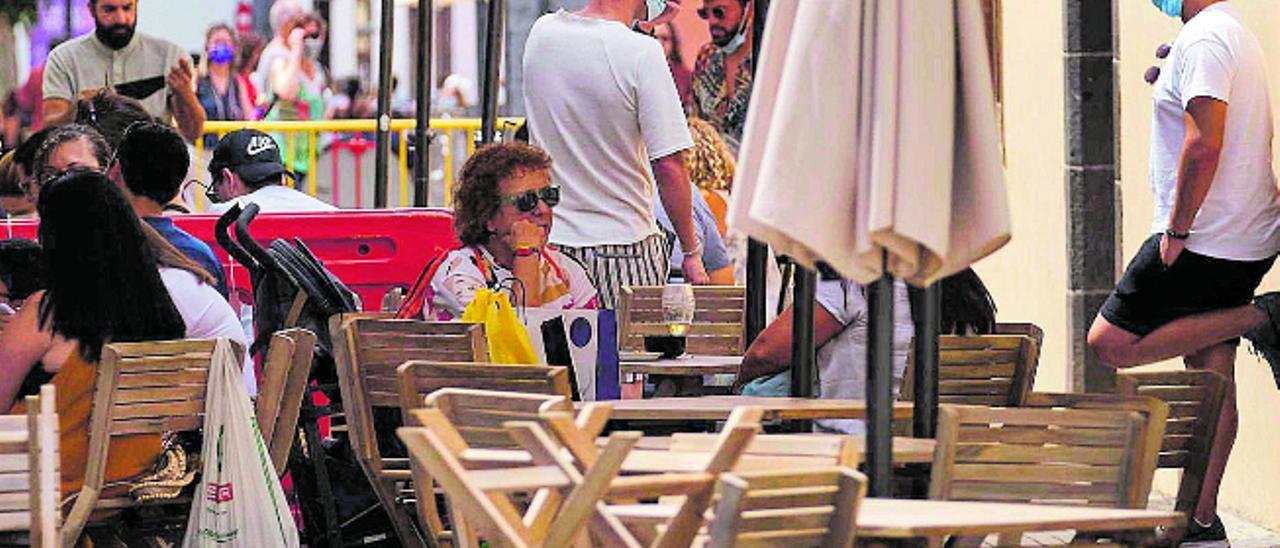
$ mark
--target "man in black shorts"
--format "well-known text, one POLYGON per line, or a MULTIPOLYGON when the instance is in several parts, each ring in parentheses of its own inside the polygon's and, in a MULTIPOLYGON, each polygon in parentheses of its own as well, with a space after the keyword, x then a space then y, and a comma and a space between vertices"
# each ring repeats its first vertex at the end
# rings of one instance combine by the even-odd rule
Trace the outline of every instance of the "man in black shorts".
MULTIPOLYGON (((1185 23, 1155 84, 1150 174, 1156 207, 1151 236, 1141 247, 1089 330, 1088 343, 1104 362, 1114 367, 1128 367, 1181 357, 1188 368, 1213 370, 1232 380, 1239 337, 1244 336, 1270 361, 1280 383, 1276 357, 1280 357, 1280 300, 1274 292, 1254 299, 1254 292, 1280 250, 1280 208, 1271 162, 1272 121, 1262 48, 1229 1, 1222 0, 1155 1, 1170 16, 1180 16, 1185 23)), ((1187 542, 1224 541, 1227 535, 1216 513, 1217 493, 1238 428, 1234 387, 1227 392, 1194 521, 1189 524, 1187 542)))

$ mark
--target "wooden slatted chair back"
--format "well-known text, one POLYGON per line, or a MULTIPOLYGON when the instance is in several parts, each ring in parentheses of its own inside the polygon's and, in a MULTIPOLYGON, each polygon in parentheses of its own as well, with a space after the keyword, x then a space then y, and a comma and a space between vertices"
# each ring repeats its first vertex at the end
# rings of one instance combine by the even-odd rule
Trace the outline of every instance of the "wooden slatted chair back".
POLYGON ((1034 392, 1028 396, 1025 406, 1035 408, 1083 409, 1101 409, 1138 412, 1145 422, 1141 437, 1137 442, 1140 459, 1135 461, 1134 474, 1137 490, 1132 501, 1134 507, 1145 507, 1154 478, 1157 461, 1170 408, 1165 402, 1152 397, 1125 395, 1089 393, 1048 393, 1034 392))
POLYGON ((1141 467, 1146 458, 1142 445, 1148 420, 1138 412, 1104 409, 996 408, 945 405, 940 407, 938 442, 932 470, 930 497, 936 499, 1090 505, 1119 508, 1145 507, 1141 467))
MULTIPOLYGON (((120 436, 156 435, 199 430, 203 427, 209 373, 218 340, 179 340, 175 341, 109 344, 104 346, 99 364, 89 428, 89 451, 83 486, 66 519, 62 534, 64 545, 74 544, 95 509, 128 507, 136 504, 131 497, 99 498, 104 486, 109 446, 112 440, 120 436)), ((245 350, 229 340, 239 370, 245 350)), ((189 504, 189 500, 176 499, 173 504, 189 504)))
POLYGON ((54 385, 43 385, 38 395, 27 396, 25 400, 27 413, 20 415, 0 415, 0 531, 18 531, 29 532, 30 547, 51 548, 59 545, 58 527, 61 522, 58 421, 54 385))
POLYGON ((330 330, 334 337, 334 354, 343 401, 343 409, 353 449, 380 502, 391 517, 401 544, 418 547, 427 543, 412 525, 412 517, 400 502, 400 486, 410 479, 409 463, 387 423, 395 424, 401 420, 398 367, 409 360, 430 359, 452 362, 474 362, 487 360, 488 352, 482 325, 454 322, 433 322, 337 315, 330 319, 330 330))
POLYGON ((713 518, 708 527, 709 535, 708 546, 718 548, 761 546, 785 546, 836 548, 852 547, 856 536, 856 520, 858 509, 865 495, 866 478, 851 468, 834 467, 800 471, 780 471, 745 474, 732 473, 720 475, 718 488, 719 494, 713 518))
POLYGON ((1157 464, 1158 468, 1174 468, 1183 470, 1175 506, 1176 510, 1190 514, 1197 506, 1215 437, 1216 429, 1229 382, 1223 375, 1210 371, 1185 370, 1165 372, 1119 372, 1116 379, 1116 392, 1120 394, 1151 397, 1166 402, 1169 408, 1157 464))
POLYGON ((277 474, 284 475, 286 462, 296 436, 297 424, 312 362, 317 335, 310 331, 299 327, 274 333, 268 347, 255 412, 259 427, 277 474))
MULTIPOLYGON (((556 411, 573 412, 573 407, 569 400, 559 395, 548 395, 453 388, 445 388, 433 392, 425 398, 425 406, 440 409, 470 448, 514 448, 519 446, 503 425, 511 421, 539 421, 540 413, 556 411)), ((413 420, 410 412, 407 424, 413 420)))
POLYGON ((448 388, 459 388, 563 397, 568 402, 571 397, 567 368, 557 366, 438 362, 413 360, 403 363, 397 368, 399 398, 398 403, 403 412, 422 407, 424 398, 435 391, 448 388))
MULTIPOLYGON (((743 343, 743 324, 745 317, 745 288, 741 286, 694 286, 695 306, 694 320, 688 331, 686 341, 686 351, 695 354, 720 355, 740 355, 744 352, 743 343)), ((620 334, 620 349, 628 351, 644 351, 644 336, 669 335, 668 327, 663 319, 662 298, 662 286, 623 287, 623 299, 619 310, 620 334)))
MULTIPOLYGON (((444 490, 455 524, 454 547, 479 547, 482 540, 490 545, 523 547, 566 546, 579 539, 589 520, 610 521, 599 503, 640 434, 619 432, 612 434, 601 452, 601 458, 587 471, 580 473, 536 423, 525 421, 509 421, 505 426, 530 456, 530 462, 501 468, 473 468, 466 465, 462 454, 472 449, 440 408, 423 408, 412 411, 412 422, 423 426, 399 428, 397 434, 409 449, 417 499, 433 498, 432 479, 444 490), (530 494, 532 501, 523 512, 512 496, 530 494)), ((611 529, 621 527, 613 520, 611 529)))
MULTIPOLYGON (((939 337, 939 402, 952 404, 1020 407, 1032 389, 1038 364, 1039 344, 1029 335, 997 335, 955 336, 945 335, 939 337)), ((914 358, 909 356, 907 371, 904 377, 901 399, 910 400, 914 398, 913 374, 914 358)))

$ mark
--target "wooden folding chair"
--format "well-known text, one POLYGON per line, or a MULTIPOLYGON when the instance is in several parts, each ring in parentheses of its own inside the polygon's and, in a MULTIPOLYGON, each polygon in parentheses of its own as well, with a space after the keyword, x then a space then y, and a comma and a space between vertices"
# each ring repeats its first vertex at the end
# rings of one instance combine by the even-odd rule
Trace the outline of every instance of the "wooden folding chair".
MULTIPOLYGON (((647 545, 657 548, 683 548, 691 544, 704 524, 706 513, 713 499, 715 482, 719 474, 731 471, 760 429, 760 421, 763 413, 760 408, 743 406, 734 410, 719 435, 702 471, 693 473, 624 477, 614 480, 608 495, 615 500, 654 499, 667 496, 684 496, 680 505, 650 504, 621 504, 608 506, 609 513, 628 525, 628 531, 604 531, 597 523, 592 524, 592 531, 598 534, 615 534, 625 537, 627 545, 647 545)), ((576 460, 580 463, 584 460, 566 444, 576 460)))
POLYGON ((611 531, 621 530, 621 525, 604 511, 602 499, 639 434, 617 432, 611 435, 595 465, 580 473, 536 423, 517 421, 506 423, 512 435, 530 455, 531 463, 508 467, 475 469, 467 466, 461 457, 470 447, 439 408, 413 410, 414 422, 424 426, 399 428, 398 434, 409 450, 418 498, 433 497, 432 478, 445 490, 452 517, 465 523, 456 524, 454 544, 461 547, 479 547, 481 539, 492 546, 533 547, 537 546, 560 547, 580 541, 588 521, 610 522, 603 529, 611 531), (537 493, 525 512, 520 511, 512 495, 537 493))
MULTIPOLYGON (((940 408, 938 439, 930 486, 930 499, 1090 505, 1120 508, 1144 508, 1147 489, 1143 469, 1155 458, 1149 446, 1144 447, 1150 419, 1135 411, 1108 409, 1018 408, 995 408, 945 405, 940 408)), ((1017 542, 1017 538, 1001 536, 1001 546, 1017 542)))
POLYGON ((412 514, 397 500, 405 482, 410 480, 408 461, 390 427, 401 423, 397 367, 409 360, 424 359, 458 362, 482 361, 488 357, 482 325, 452 322, 437 322, 334 316, 330 322, 344 414, 353 451, 381 503, 393 522, 401 543, 407 546, 424 546, 427 542, 414 527, 412 514))
MULTIPOLYGON (((939 403, 1016 407, 1022 405, 1033 386, 1039 357, 1039 345, 1033 334, 1014 335, 939 336, 939 403)), ((913 357, 909 357, 900 396, 902 400, 914 400, 913 369, 913 357)))
MULTIPOLYGON (((74 501, 64 523, 61 542, 65 546, 75 545, 94 510, 129 508, 138 505, 129 495, 103 498, 108 454, 112 440, 123 436, 164 434, 199 430, 203 427, 208 377, 217 340, 181 340, 160 342, 108 344, 104 346, 99 364, 89 431, 89 451, 83 487, 74 501)), ((146 505, 190 505, 190 497, 180 497, 172 500, 150 502, 146 505)), ((240 360, 244 350, 238 348, 232 352, 240 360)))
MULTIPOLYGON (((752 473, 782 469, 839 466, 856 469, 860 461, 860 452, 852 436, 844 435, 766 434, 758 434, 751 440, 738 463, 733 469, 733 473, 752 473)), ((716 439, 715 434, 693 433, 676 433, 671 435, 671 442, 667 450, 675 452, 708 452, 715 449, 716 439)))
MULTIPOLYGON (((722 355, 741 355, 745 350, 743 346, 743 324, 745 316, 745 288, 741 286, 694 286, 695 308, 694 320, 686 336, 686 351, 695 354, 722 355)), ((618 312, 620 339, 620 349, 628 351, 644 351, 644 336, 669 335, 668 327, 662 316, 662 286, 623 287, 622 301, 618 312)))
POLYGON ((260 431, 268 449, 277 474, 283 475, 293 443, 297 436, 297 425, 312 363, 316 336, 313 332, 299 327, 275 333, 269 345, 262 373, 263 379, 259 389, 255 412, 260 431))
POLYGON ((455 388, 560 396, 568 402, 571 398, 571 391, 567 368, 555 366, 448 362, 413 360, 400 363, 396 369, 396 375, 398 379, 399 405, 404 412, 421 407, 426 396, 440 389, 455 388))
POLYGON ((856 536, 856 520, 859 507, 865 495, 866 477, 846 466, 798 471, 780 471, 745 474, 730 473, 722 474, 719 479, 719 495, 705 545, 717 548, 730 548, 738 546, 775 546, 841 548, 852 547, 856 536))
MULTIPOLYGON (((1221 374, 1205 370, 1183 370, 1164 372, 1119 372, 1116 379, 1116 393, 1126 395, 1145 396, 1161 400, 1169 404, 1168 417, 1159 447, 1158 468, 1180 469, 1182 473, 1174 509, 1189 516, 1195 514, 1215 439, 1218 422, 1224 399, 1231 382, 1221 374)), ((1181 529, 1169 532, 1168 536, 1176 543, 1186 531, 1181 529)))
POLYGON ((53 385, 43 385, 39 394, 25 397, 26 415, 0 415, 0 531, 13 532, 28 532, 29 546, 51 548, 58 546, 60 541, 58 528, 62 515, 59 505, 60 476, 59 465, 59 436, 55 389, 53 385))

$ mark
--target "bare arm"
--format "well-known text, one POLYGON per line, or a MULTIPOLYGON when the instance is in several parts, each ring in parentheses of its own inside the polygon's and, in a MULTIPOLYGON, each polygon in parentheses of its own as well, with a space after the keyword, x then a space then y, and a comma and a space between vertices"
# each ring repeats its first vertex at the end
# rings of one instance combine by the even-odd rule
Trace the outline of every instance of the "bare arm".
MULTIPOLYGON (((793 307, 788 307, 777 319, 766 327, 748 348, 734 384, 734 392, 738 393, 745 384, 757 378, 785 371, 791 367, 792 357, 793 307)), ((822 306, 814 306, 814 333, 815 347, 820 347, 841 332, 846 327, 822 306)))
POLYGON ((43 101, 43 124, 50 127, 71 123, 74 113, 72 102, 65 99, 53 98, 45 98, 43 101))
POLYGON ((682 268, 686 280, 694 284, 708 284, 709 279, 702 265, 701 252, 698 248, 697 232, 692 212, 691 187, 684 163, 684 152, 677 152, 653 161, 652 166, 662 203, 680 241, 681 247, 687 254, 683 257, 682 268))
POLYGON ((301 29, 294 29, 288 38, 289 52, 288 58, 275 60, 269 68, 269 84, 275 97, 282 100, 291 101, 297 98, 301 86, 300 79, 303 57, 303 43, 305 32, 301 29))
MULTIPOLYGON (((1188 232, 1211 187, 1219 163, 1225 132, 1225 122, 1228 104, 1219 100, 1206 97, 1196 97, 1189 102, 1185 117, 1185 136, 1176 186, 1176 196, 1170 215, 1169 226, 1172 231, 1182 233, 1188 232)), ((1162 259, 1166 265, 1172 264, 1182 249, 1184 241, 1165 237, 1162 241, 1162 259)))
POLYGON ((193 70, 189 58, 182 56, 175 66, 171 67, 167 77, 167 82, 172 92, 170 106, 176 120, 179 132, 187 141, 193 143, 202 136, 203 126, 206 120, 206 114, 196 95, 192 80, 193 70))
POLYGON ((18 392, 23 381, 32 368, 41 366, 41 362, 53 345, 52 336, 39 328, 38 312, 43 296, 42 292, 30 297, 24 306, 13 317, 0 335, 0 376, 0 406, 6 411, 15 402, 18 392))

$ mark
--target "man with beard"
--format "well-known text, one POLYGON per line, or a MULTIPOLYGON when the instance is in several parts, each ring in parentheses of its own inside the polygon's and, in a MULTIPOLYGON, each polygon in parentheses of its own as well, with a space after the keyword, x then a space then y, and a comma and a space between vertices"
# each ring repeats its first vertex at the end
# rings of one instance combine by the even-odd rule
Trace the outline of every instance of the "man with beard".
POLYGON ((752 11, 748 0, 706 0, 696 12, 707 23, 713 41, 701 47, 692 76, 694 101, 693 114, 713 124, 735 155, 740 142, 748 108, 753 78, 752 42, 751 29, 752 11))
POLYGON ((176 120, 179 131, 189 143, 201 136, 205 114, 196 97, 193 79, 193 69, 188 55, 176 44, 135 31, 137 19, 137 0, 87 0, 95 21, 95 32, 68 41, 50 52, 44 76, 44 119, 47 124, 68 123, 76 99, 104 87, 112 87, 119 93, 139 100, 150 115, 162 120, 176 120))

